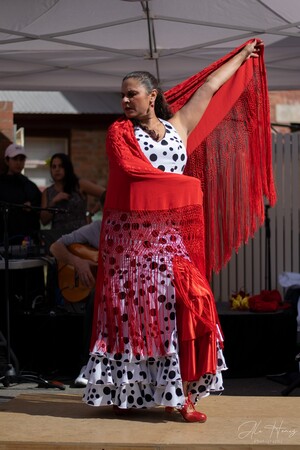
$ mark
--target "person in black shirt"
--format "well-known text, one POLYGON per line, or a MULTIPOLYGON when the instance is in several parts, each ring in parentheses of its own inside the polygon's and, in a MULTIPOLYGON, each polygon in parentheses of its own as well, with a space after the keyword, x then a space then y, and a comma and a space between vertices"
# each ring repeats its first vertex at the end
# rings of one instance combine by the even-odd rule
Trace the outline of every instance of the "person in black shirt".
MULTIPOLYGON (((35 184, 22 174, 25 165, 26 155, 24 147, 14 144, 10 144, 5 151, 5 161, 7 168, 6 173, 0 175, 0 256, 2 260, 4 253, 5 230, 4 215, 7 210, 7 227, 9 250, 10 257, 26 258, 28 249, 38 248, 39 243, 40 219, 40 211, 29 207, 40 207, 41 203, 41 192, 35 184), (26 248, 21 244, 26 241, 26 248), (24 205, 24 207, 20 206, 15 205, 24 205)), ((10 302, 12 317, 15 311, 32 309, 35 304, 35 299, 44 297, 45 292, 43 267, 36 267, 28 269, 9 270, 10 302)), ((5 280, 4 270, 0 270, 0 280, 1 286, 4 286, 5 280)), ((5 329, 5 325, 0 319, 0 327, 5 329)), ((4 308, 0 301, 0 308, 4 308)), ((1 312, 1 316, 5 317, 1 312)))
MULTIPOLYGON (((41 193, 37 186, 25 176, 21 173, 25 166, 26 155, 24 147, 14 144, 10 144, 5 151, 5 162, 7 166, 7 173, 0 175, 0 205, 9 205, 13 204, 24 205, 24 208, 16 207, 8 207, 8 236, 10 245, 17 245, 21 244, 25 237, 29 237, 36 241, 40 228, 39 211, 25 207, 27 206, 40 207, 41 203, 41 193)), ((4 230, 3 211, 0 218, 0 242, 3 246, 4 236, 4 230)))

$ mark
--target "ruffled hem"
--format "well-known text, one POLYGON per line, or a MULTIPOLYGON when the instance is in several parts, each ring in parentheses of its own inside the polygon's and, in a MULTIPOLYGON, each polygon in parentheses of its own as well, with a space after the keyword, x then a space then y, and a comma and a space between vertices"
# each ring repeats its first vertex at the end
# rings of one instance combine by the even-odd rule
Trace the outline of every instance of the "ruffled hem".
MULTIPOLYGON (((85 372, 88 383, 84 391, 83 400, 86 404, 93 406, 100 406, 115 405, 121 408, 150 408, 156 406, 167 406, 179 408, 185 404, 185 397, 183 391, 183 384, 179 367, 178 354, 173 354, 162 357, 144 359, 140 361, 116 361, 113 355, 92 353, 85 372)), ((197 381, 192 382, 188 385, 192 400, 195 404, 199 398, 206 397, 212 391, 223 391, 223 383, 221 371, 227 369, 222 352, 218 347, 218 365, 216 374, 205 374, 197 381)))

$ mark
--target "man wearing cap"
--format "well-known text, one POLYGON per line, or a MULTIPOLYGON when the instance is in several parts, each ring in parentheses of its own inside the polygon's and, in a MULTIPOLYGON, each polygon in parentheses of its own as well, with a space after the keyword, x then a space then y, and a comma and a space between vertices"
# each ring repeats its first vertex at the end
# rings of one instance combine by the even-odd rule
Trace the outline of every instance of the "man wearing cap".
MULTIPOLYGON (((17 245, 22 243, 26 236, 34 240, 37 239, 40 227, 39 216, 39 211, 28 208, 9 207, 14 204, 37 207, 40 207, 41 201, 41 192, 35 184, 22 174, 25 165, 26 155, 24 147, 14 144, 10 144, 5 151, 5 162, 7 166, 7 170, 5 174, 0 175, 0 208, 4 205, 8 205, 8 231, 9 244, 17 245)), ((3 245, 4 231, 3 213, 0 216, 0 245, 3 245)))

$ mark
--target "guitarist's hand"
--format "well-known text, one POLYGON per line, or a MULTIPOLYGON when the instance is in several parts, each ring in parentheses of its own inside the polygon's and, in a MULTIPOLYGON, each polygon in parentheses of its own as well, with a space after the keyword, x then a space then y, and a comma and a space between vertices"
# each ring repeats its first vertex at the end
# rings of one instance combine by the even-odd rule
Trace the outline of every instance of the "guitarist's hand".
POLYGON ((78 276, 82 284, 86 287, 90 289, 92 289, 95 285, 95 278, 94 273, 96 272, 97 264, 91 261, 77 257, 74 257, 74 266, 78 276))

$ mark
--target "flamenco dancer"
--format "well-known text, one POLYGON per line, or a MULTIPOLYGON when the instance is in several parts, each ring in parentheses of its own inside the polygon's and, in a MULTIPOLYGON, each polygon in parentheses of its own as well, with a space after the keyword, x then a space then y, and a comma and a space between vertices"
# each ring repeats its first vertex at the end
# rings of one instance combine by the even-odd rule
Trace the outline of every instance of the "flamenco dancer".
POLYGON ((218 271, 230 257, 232 250, 248 239, 264 221, 263 195, 267 196, 271 205, 275 200, 271 160, 269 114, 262 41, 251 40, 198 74, 163 94, 155 78, 149 72, 131 72, 122 81, 122 104, 124 115, 109 128, 107 139, 107 152, 109 160, 109 178, 101 232, 91 352, 85 375, 89 379, 82 399, 90 406, 112 405, 117 414, 127 413, 130 408, 150 408, 157 405, 164 406, 167 413, 178 411, 187 422, 206 422, 206 415, 195 409, 195 403, 210 392, 223 390, 222 371, 227 368, 222 354, 223 342, 214 300, 208 281, 212 270, 218 271))

